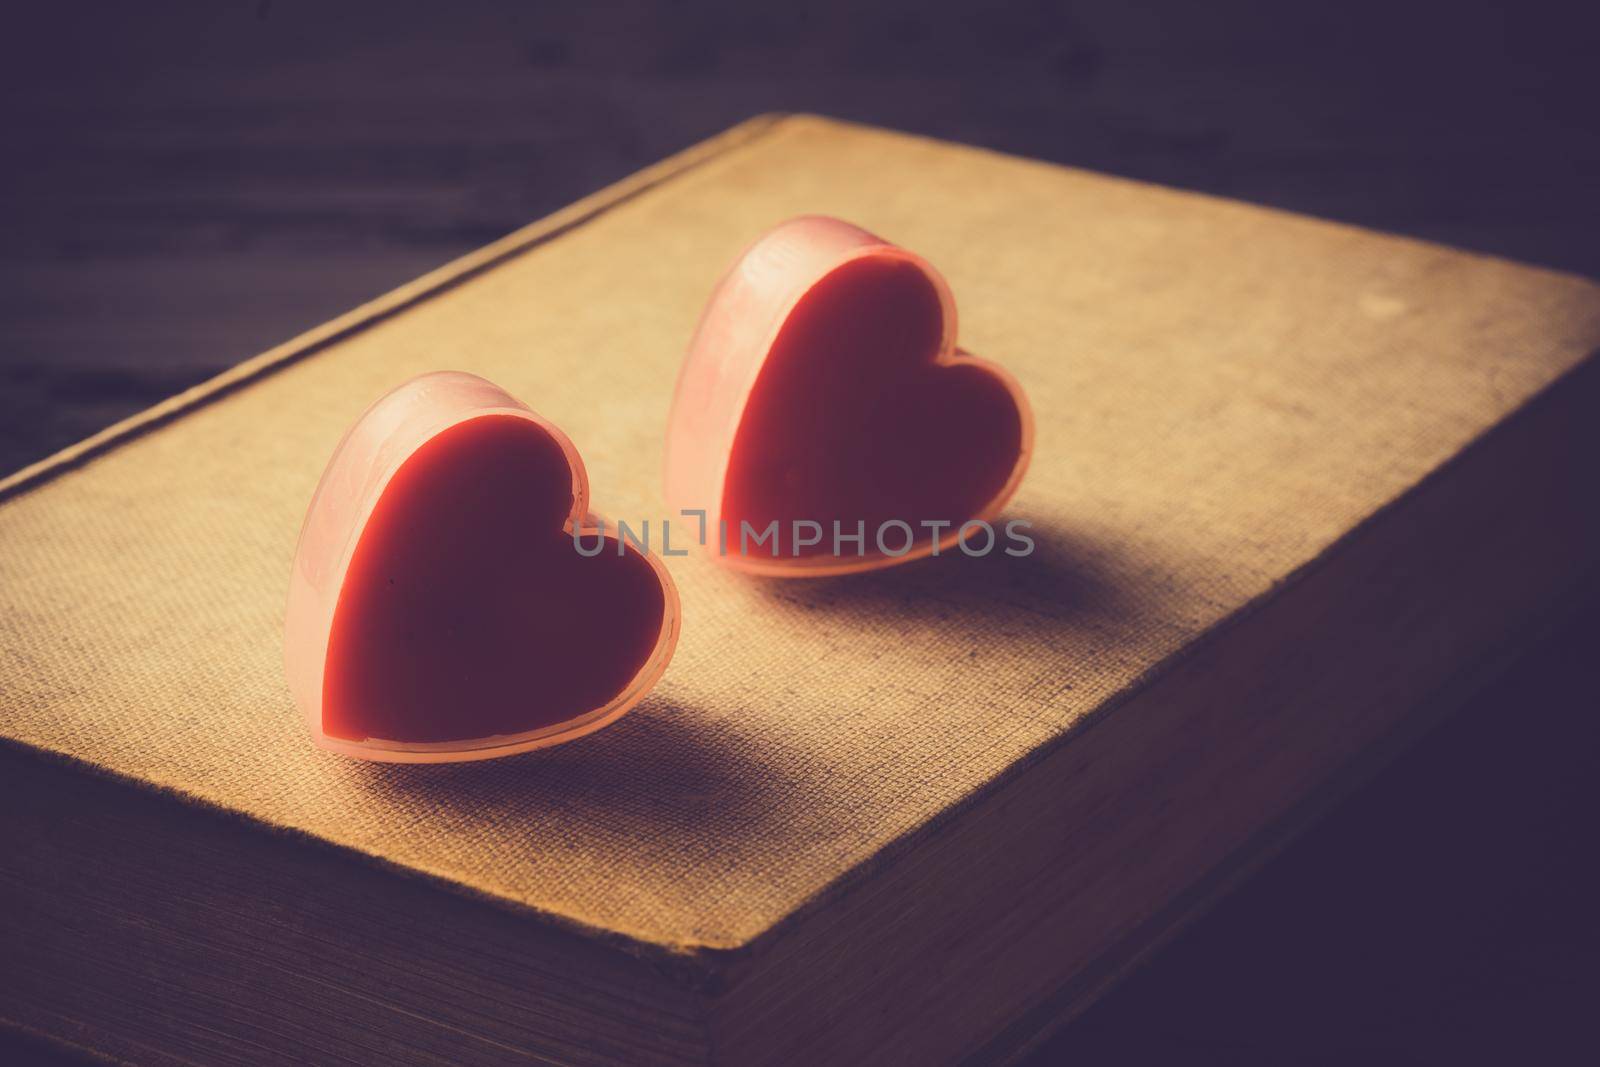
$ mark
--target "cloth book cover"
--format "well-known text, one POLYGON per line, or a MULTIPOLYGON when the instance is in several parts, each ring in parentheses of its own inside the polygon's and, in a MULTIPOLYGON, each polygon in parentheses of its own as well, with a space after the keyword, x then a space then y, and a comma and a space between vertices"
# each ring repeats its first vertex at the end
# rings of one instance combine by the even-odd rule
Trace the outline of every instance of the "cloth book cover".
POLYGON ((933 832, 1012 769, 1082 732, 1195 642, 1277 589, 1600 346, 1600 289, 1582 279, 1331 223, 811 116, 758 119, 572 207, 5 482, 0 492, 0 731, 14 743, 498 901, 530 917, 644 953, 684 954, 746 947, 933 832), (953 285, 962 348, 1005 364, 1024 384, 1038 421, 1033 466, 1003 518, 1026 520, 1037 549, 1026 557, 956 555, 870 575, 803 582, 752 580, 696 556, 667 559, 684 605, 681 644, 666 676, 642 705, 614 726, 576 743, 499 762, 431 767, 367 765, 314 749, 283 680, 282 625, 290 559, 306 504, 341 434, 375 397, 428 369, 461 369, 492 379, 568 432, 585 460, 597 511, 630 520, 663 517, 661 440, 680 359, 709 292, 743 247, 774 223, 807 212, 844 217, 927 257, 953 285))

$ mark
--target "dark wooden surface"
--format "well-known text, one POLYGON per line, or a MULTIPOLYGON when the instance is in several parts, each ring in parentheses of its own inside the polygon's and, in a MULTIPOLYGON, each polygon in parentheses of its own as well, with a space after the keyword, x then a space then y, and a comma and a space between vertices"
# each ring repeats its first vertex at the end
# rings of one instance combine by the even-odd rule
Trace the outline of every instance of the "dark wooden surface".
MULTIPOLYGON (((1308 6, 1258 0, 1170 3, 829 4, 320 4, 36 4, 6 10, 0 56, 0 470, 13 470, 658 158, 761 110, 814 110, 1277 206, 1600 276, 1600 43, 1586 5, 1345 3, 1308 6)), ((1600 1054, 1587 1017, 1600 996, 1593 845, 1600 806, 1599 690, 1582 669, 1600 631, 1590 615, 1532 666, 1419 747, 1039 1053, 1034 1062, 1251 1064, 1591 1060, 1600 1054)))

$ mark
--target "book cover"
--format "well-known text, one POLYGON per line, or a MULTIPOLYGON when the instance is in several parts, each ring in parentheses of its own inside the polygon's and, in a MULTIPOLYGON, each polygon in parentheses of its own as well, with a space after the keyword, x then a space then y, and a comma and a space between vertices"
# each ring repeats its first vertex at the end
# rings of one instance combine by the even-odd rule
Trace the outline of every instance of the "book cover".
MULTIPOLYGON (((534 926, 690 992, 689 1026, 738 1062, 783 1027, 766 1016, 779 971, 818 968, 806 944, 828 945, 831 973, 901 976, 925 951, 897 953, 892 916, 879 917, 871 951, 838 944, 880 884, 908 927, 993 971, 993 1005, 947 1011, 926 1033, 977 1050, 1195 887, 1490 646, 1553 604, 1566 576, 1593 564, 1593 510, 1574 502, 1576 469, 1545 462, 1571 450, 1600 332, 1600 287, 1579 278, 1307 218, 809 116, 757 119, 319 329, 0 485, 0 731, 17 751, 48 754, 48 776, 99 775, 233 818, 233 832, 328 847, 383 878, 416 879, 534 926), (960 345, 1002 363, 1023 382, 1037 417, 1034 464, 1005 517, 1027 521, 1034 552, 936 559, 881 574, 791 584, 752 580, 693 556, 668 558, 686 619, 672 669, 633 715, 583 742, 496 763, 443 767, 373 767, 313 749, 284 685, 281 636, 288 567, 304 507, 339 436, 373 398, 427 369, 463 369, 499 383, 570 433, 609 512, 660 527, 660 443, 682 351, 713 283, 746 243, 777 221, 804 212, 842 216, 924 255, 948 277, 958 302, 960 345), (1039 863, 1055 864, 1099 831, 1116 847, 1079 859, 1115 887, 1118 866, 1147 853, 1163 872, 1126 896, 1132 912, 1076 913, 1072 948, 1021 963, 958 944, 976 928, 998 946, 1026 941, 1028 907, 933 890, 973 856, 946 847, 1019 789, 1074 812, 1074 822, 1012 825, 994 840, 1038 842, 1039 863), (1201 650, 1243 646, 1246 623, 1301 589, 1349 580, 1375 598, 1347 614, 1302 592, 1291 628, 1309 654, 1337 643, 1360 669, 1401 648, 1416 662, 1370 718, 1314 696, 1327 666, 1301 669, 1283 649, 1173 685, 1201 650), (1308 745, 1276 773, 1165 837, 1113 839, 1129 808, 1096 809, 1114 795, 1192 806, 1183 771, 1139 760, 1150 753, 1242 783, 1286 746, 1229 747, 1241 704, 1225 694, 1253 693, 1250 714, 1308 745), (1051 760, 1120 720, 1133 738, 1156 685, 1180 728, 1151 712, 1152 746, 1064 778, 1051 760), (1537 574, 1500 581, 1463 570, 1490 550, 1542 553, 1537 574), (1518 508, 1572 508, 1548 545, 1518 508), (1432 600, 1416 593, 1481 581, 1481 619, 1466 588, 1432 600), (1473 507, 1506 520, 1492 529, 1460 526, 1473 507), (1503 478, 1517 447, 1536 468, 1503 478), (1095 774, 1116 774, 1116 790, 1094 793, 1095 774), (1384 586, 1404 596, 1376 615, 1384 586)), ((821 1001, 783 1047, 801 1049, 857 1025, 821 1001)), ((1011 886, 1033 859, 991 856, 994 885, 1011 886)), ((931 993, 960 1002, 960 975, 926 974, 931 993)), ((15 857, 9 878, 27 893, 31 868, 15 857)))

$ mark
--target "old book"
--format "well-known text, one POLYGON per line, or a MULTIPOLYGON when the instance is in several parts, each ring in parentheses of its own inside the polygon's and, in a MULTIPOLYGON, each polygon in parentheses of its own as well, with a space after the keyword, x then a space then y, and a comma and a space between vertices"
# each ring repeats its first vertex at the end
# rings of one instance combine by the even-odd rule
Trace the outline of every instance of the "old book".
POLYGON ((1596 561, 1600 287, 1570 276, 1243 205, 806 116, 748 122, 3 482, 0 510, 0 679, 5 797, 0 1012, 9 1022, 117 1057, 152 1062, 256 1061, 790 1063, 1005 1059, 1083 1004, 1383 753, 1447 709, 1546 619, 1596 561), (1034 465, 1007 515, 1032 523, 1033 555, 945 558, 871 575, 799 583, 752 580, 693 557, 668 560, 683 598, 683 642, 661 686, 626 720, 582 742, 493 764, 368 766, 313 749, 287 694, 280 649, 287 571, 302 511, 341 432, 374 397, 415 373, 455 367, 496 381, 571 433, 612 515, 660 515, 660 442, 679 359, 712 284, 745 243, 776 221, 806 211, 840 215, 921 253, 947 273, 959 303, 961 345, 1014 371, 1038 415, 1034 465))

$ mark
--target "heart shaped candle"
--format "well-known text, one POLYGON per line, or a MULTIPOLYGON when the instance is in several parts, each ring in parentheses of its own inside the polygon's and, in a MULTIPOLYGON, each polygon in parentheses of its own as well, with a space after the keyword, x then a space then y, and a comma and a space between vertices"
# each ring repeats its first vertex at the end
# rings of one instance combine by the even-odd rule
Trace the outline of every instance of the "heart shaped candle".
POLYGON ((1017 490, 1031 450, 1032 419, 1019 383, 1001 367, 956 349, 956 310, 948 284, 924 259, 841 220, 811 216, 784 222, 750 247, 718 285, 702 317, 679 378, 667 435, 666 494, 674 510, 705 513, 705 541, 720 561, 746 571, 781 576, 827 575, 887 566, 941 551, 961 538, 963 524, 992 518, 1017 490))
POLYGON ((670 660, 678 632, 677 593, 659 559, 597 531, 588 514, 588 483, 582 462, 566 435, 497 387, 468 373, 435 373, 414 379, 385 396, 364 413, 337 448, 311 501, 296 551, 286 617, 285 654, 289 685, 319 746, 359 758, 403 762, 440 762, 500 756, 566 741, 593 731, 622 716, 653 686, 670 660))

